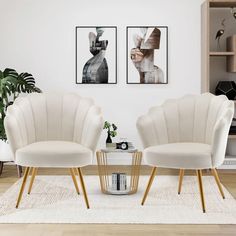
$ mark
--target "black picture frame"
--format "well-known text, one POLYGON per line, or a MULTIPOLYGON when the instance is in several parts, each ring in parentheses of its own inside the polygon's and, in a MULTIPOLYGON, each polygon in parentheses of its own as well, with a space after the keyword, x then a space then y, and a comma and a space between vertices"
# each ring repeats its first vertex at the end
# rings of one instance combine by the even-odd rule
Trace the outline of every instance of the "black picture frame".
MULTIPOLYGON (((75 26, 75 82, 76 84, 91 85, 99 85, 113 84, 117 84, 117 26, 75 26), (114 82, 109 82, 109 73, 108 76, 108 83, 83 83, 78 81, 79 76, 78 71, 79 73, 78 66, 78 40, 79 36, 78 33, 78 29, 95 29, 98 27, 103 28, 107 29, 105 28, 113 29, 115 34, 114 39, 114 48, 113 48, 115 55, 113 59, 114 59, 114 82)), ((109 41, 108 44, 109 46, 109 41)), ((82 78, 82 73, 81 76, 82 78)), ((86 45, 85 46, 86 48, 86 45)), ((89 48, 88 49, 89 51, 89 48)))
POLYGON ((168 26, 152 26, 148 25, 150 26, 127 26, 126 29, 126 84, 136 84, 147 85, 151 85, 155 84, 156 85, 167 84, 169 83, 168 66, 168 34, 169 34, 168 30, 168 26), (165 47, 166 54, 165 52, 166 56, 165 61, 166 68, 165 70, 166 82, 160 83, 147 83, 133 82, 129 82, 129 60, 131 60, 131 58, 129 56, 130 52, 129 51, 129 29, 132 28, 146 28, 144 27, 150 28, 154 28, 165 29, 166 31, 166 40, 165 38, 166 48, 165 47))

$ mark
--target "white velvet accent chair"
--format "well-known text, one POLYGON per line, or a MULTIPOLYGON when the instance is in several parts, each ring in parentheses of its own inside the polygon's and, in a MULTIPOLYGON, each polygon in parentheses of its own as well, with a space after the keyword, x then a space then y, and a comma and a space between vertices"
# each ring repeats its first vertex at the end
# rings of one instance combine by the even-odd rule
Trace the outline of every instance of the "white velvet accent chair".
POLYGON ((15 158, 15 164, 26 167, 21 187, 15 208, 19 206, 28 176, 32 171, 28 193, 30 193, 38 168, 48 167, 51 168, 69 168, 77 193, 79 194, 79 189, 76 178, 78 174, 80 181, 87 208, 89 208, 89 204, 82 173, 81 167, 91 164, 94 152, 103 127, 103 120, 100 108, 94 105, 92 99, 81 97, 75 93, 59 94, 61 93, 43 94, 34 93, 24 97, 15 99, 14 104, 8 107, 5 122, 6 133, 15 158))
POLYGON ((145 201, 156 173, 157 167, 180 169, 178 194, 180 192, 185 169, 196 170, 198 178, 202 207, 204 213, 206 211, 203 191, 202 178, 202 169, 211 169, 214 176, 220 192, 224 199, 224 194, 216 169, 223 163, 226 148, 229 129, 231 124, 234 112, 234 102, 228 100, 226 96, 215 96, 209 93, 200 95, 188 95, 178 99, 168 100, 161 105, 151 108, 146 115, 139 117, 137 121, 137 128, 141 137, 144 148, 143 154, 145 162, 149 165, 153 167, 147 187, 142 200, 142 206, 145 201))

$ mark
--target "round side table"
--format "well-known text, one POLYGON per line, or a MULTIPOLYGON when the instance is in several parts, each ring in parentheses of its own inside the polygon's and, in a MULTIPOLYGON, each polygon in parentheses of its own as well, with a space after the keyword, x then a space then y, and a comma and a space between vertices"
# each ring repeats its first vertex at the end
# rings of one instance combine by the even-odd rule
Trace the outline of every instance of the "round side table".
MULTIPOLYGON (((106 194, 118 195, 122 195, 133 194, 137 192, 139 180, 141 162, 142 158, 142 152, 141 152, 136 149, 132 149, 124 150, 108 148, 106 149, 102 149, 96 152, 98 168, 99 177, 100 179, 101 191, 106 194), (129 169, 130 170, 126 170, 126 173, 122 173, 120 174, 125 174, 125 177, 127 182, 126 189, 118 190, 113 188, 112 181, 113 181, 112 176, 114 170, 114 168, 112 172, 111 166, 108 162, 108 154, 112 154, 113 153, 117 153, 120 155, 125 154, 129 154, 128 156, 132 159, 132 163, 129 169)), ((120 172, 119 168, 117 166, 118 172, 114 173, 116 174, 120 172)))

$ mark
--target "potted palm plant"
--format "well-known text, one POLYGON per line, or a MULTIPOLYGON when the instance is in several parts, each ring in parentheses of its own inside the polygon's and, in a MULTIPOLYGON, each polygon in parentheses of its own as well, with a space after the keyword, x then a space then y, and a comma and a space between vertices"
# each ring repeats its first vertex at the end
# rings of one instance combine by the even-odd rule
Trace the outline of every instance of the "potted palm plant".
MULTIPOLYGON (((7 106, 11 105, 20 94, 24 93, 41 92, 39 88, 35 86, 35 80, 31 74, 27 73, 22 73, 18 74, 14 69, 7 68, 3 71, 0 70, 0 176, 3 168, 3 162, 13 161, 13 156, 11 152, 8 144, 4 126, 4 119, 6 115, 7 106)), ((18 167, 18 175, 20 176, 22 168, 18 167)))

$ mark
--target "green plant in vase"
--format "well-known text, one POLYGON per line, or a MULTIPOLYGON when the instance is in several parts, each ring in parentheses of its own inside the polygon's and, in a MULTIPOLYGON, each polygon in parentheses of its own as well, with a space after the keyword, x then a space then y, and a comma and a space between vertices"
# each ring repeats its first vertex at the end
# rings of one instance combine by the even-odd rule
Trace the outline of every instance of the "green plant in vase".
POLYGON ((107 120, 106 122, 105 120, 103 129, 106 129, 107 131, 107 136, 106 143, 112 143, 112 141, 111 137, 115 137, 117 134, 117 126, 114 124, 112 123, 111 125, 107 120))
POLYGON ((0 140, 6 140, 6 135, 4 125, 4 120, 6 113, 7 107, 12 104, 19 95, 23 93, 30 93, 35 92, 39 93, 42 91, 37 87, 35 85, 35 80, 32 75, 26 72, 27 73, 22 73, 18 74, 14 69, 7 68, 3 71, 0 70, 0 140))

